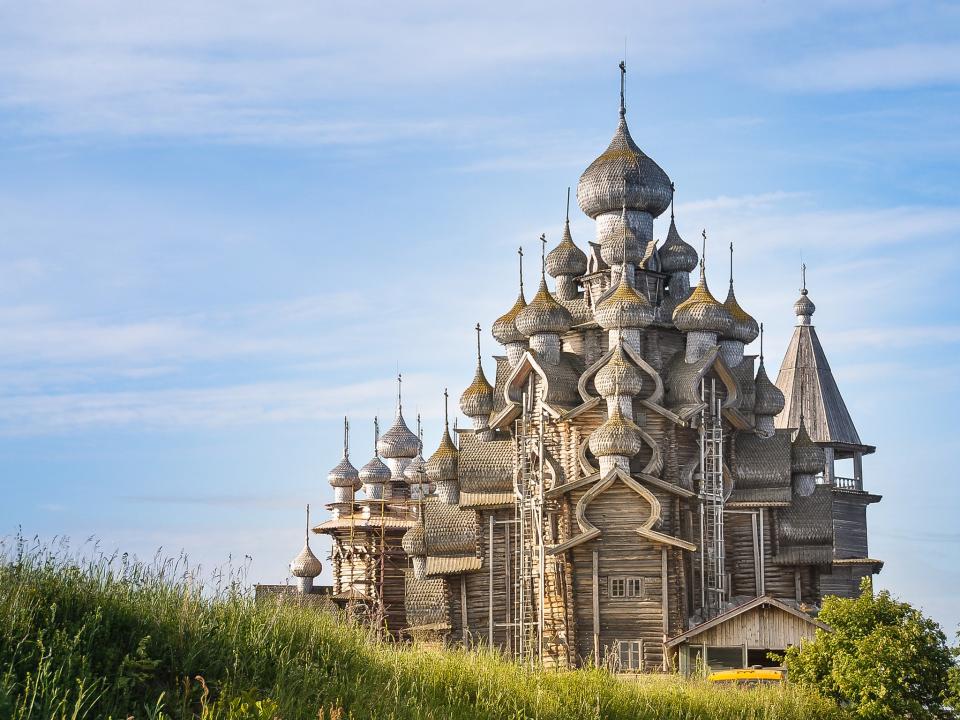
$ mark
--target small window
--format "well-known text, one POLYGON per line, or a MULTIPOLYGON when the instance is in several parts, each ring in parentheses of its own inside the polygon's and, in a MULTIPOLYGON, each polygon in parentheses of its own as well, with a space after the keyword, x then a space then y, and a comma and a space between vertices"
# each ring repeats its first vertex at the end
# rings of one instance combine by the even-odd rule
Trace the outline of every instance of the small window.
POLYGON ((643 578, 638 576, 619 576, 609 578, 609 597, 614 598, 642 598, 644 595, 644 587, 643 578))
POLYGON ((618 641, 618 655, 619 669, 621 672, 632 671, 641 671, 643 668, 643 640, 629 640, 627 641, 618 641))
POLYGON ((609 594, 611 598, 621 598, 626 597, 626 579, 622 577, 611 577, 609 584, 609 594))

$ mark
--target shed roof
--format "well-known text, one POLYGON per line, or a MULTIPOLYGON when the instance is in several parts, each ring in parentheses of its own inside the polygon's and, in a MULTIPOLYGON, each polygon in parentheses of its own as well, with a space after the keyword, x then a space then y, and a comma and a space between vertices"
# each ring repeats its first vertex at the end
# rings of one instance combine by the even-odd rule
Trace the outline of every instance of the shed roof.
POLYGON ((716 627, 738 616, 764 606, 772 607, 792 615, 807 622, 821 629, 830 630, 829 626, 811 617, 807 614, 769 595, 764 595, 726 611, 703 623, 685 632, 671 638, 665 643, 667 647, 674 647, 708 630, 716 627))

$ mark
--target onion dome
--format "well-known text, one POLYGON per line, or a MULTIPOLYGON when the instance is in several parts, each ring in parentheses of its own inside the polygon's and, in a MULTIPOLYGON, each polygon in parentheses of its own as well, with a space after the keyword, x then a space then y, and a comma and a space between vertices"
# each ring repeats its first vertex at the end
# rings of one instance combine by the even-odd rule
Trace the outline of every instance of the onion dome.
POLYGON ((762 357, 761 358, 755 381, 755 399, 753 411, 756 416, 776 416, 783 410, 785 402, 784 395, 776 385, 770 381, 765 370, 764 363, 762 357))
POLYGON ((351 487, 355 490, 360 488, 361 483, 357 469, 352 464, 346 456, 333 468, 329 471, 327 478, 330 485, 334 487, 351 487))
POLYGON ((473 381, 463 393, 460 399, 460 407, 464 414, 471 418, 488 416, 494 410, 494 390, 486 378, 482 366, 480 346, 480 327, 479 322, 475 328, 477 335, 477 367, 473 381))
POLYGON ((402 459, 413 458, 419 452, 420 440, 407 426, 402 414, 402 398, 401 394, 402 382, 402 376, 398 374, 397 383, 398 383, 397 410, 395 422, 379 439, 377 443, 377 449, 380 455, 389 459, 404 458, 402 459))
POLYGON ((522 289, 514 305, 502 316, 495 321, 492 327, 492 335, 498 342, 504 345, 511 343, 526 341, 526 336, 517 329, 515 322, 518 316, 527 306, 522 289))
POLYGON ((300 578, 314 578, 320 575, 322 571, 322 564, 312 551, 307 543, 301 551, 290 563, 290 571, 292 576, 300 578))
POLYGON ((602 300, 596 308, 594 314, 597 322, 605 331, 620 328, 640 328, 649 326, 653 320, 654 314, 654 309, 647 298, 641 294, 629 283, 626 272, 621 272, 618 284, 614 291, 602 300))
POLYGON ((359 477, 362 482, 366 484, 387 483, 391 478, 391 473, 388 467, 382 462, 378 456, 375 456, 359 470, 359 477))
POLYGON ((542 276, 540 286, 536 295, 527 306, 520 311, 516 317, 515 324, 517 329, 527 337, 537 334, 544 333, 564 334, 573 324, 573 319, 569 311, 554 299, 547 286, 545 276, 542 276))
POLYGON ((427 555, 426 551, 425 530, 422 522, 418 522, 402 536, 401 544, 404 551, 407 555, 413 557, 427 555))
POLYGON ((426 468, 428 479, 433 482, 454 481, 458 480, 458 451, 452 440, 450 433, 446 407, 447 392, 445 389, 445 426, 444 433, 438 448, 427 461, 426 468))
POLYGON ((637 264, 641 261, 645 244, 637 236, 635 232, 629 225, 626 218, 626 205, 622 205, 620 217, 611 220, 599 238, 601 258, 609 265, 617 265, 625 263, 637 264))
POLYGON ((426 462, 426 470, 428 478, 433 482, 449 481, 458 479, 458 451, 450 436, 449 429, 446 428, 438 448, 426 462))
POLYGON ((330 485, 334 487, 351 487, 355 490, 360 489, 361 483, 358 472, 349 459, 349 421, 345 416, 344 421, 344 432, 343 455, 341 461, 332 469, 328 473, 327 478, 330 485))
POLYGON ((644 211, 657 218, 669 205, 672 193, 670 179, 657 163, 643 153, 632 139, 626 122, 623 98, 623 75, 626 67, 621 63, 621 91, 620 120, 616 131, 608 147, 583 173, 577 186, 577 201, 584 213, 594 219, 601 214, 618 210, 625 201, 629 209, 644 211))
POLYGON ((643 382, 642 373, 627 357, 623 349, 623 342, 618 342, 610 359, 595 375, 594 382, 598 392, 604 397, 609 397, 617 395, 632 396, 639 394, 642 388, 643 382))
POLYGON ((700 332, 724 335, 731 327, 733 320, 729 312, 709 291, 705 277, 704 267, 701 260, 701 270, 699 283, 689 297, 677 306, 673 313, 673 321, 677 329, 686 332, 700 332))
POLYGON ((665 241, 658 251, 660 261, 661 271, 668 274, 683 272, 691 272, 697 267, 698 257, 695 248, 683 240, 677 230, 673 214, 671 211, 671 224, 665 241))
POLYGON ((422 456, 421 452, 416 457, 411 460, 404 470, 404 476, 408 484, 421 484, 426 482, 426 462, 422 456))
POLYGON ((804 287, 801 291, 801 295, 794 305, 794 311, 797 316, 801 318, 805 318, 809 321, 816 309, 815 304, 809 299, 807 289, 804 287))
POLYGON ((801 415, 799 428, 791 446, 791 471, 795 474, 814 475, 824 471, 825 457, 823 449, 816 445, 811 439, 805 428, 802 416, 801 415))
POLYGON ((302 550, 290 563, 290 573, 295 577, 312 579, 320 575, 322 571, 322 564, 309 547, 309 504, 306 507, 306 527, 305 544, 302 550))
POLYGON ((581 249, 574 244, 570 230, 569 216, 566 221, 562 238, 559 244, 546 255, 546 271, 554 278, 564 275, 575 276, 581 276, 587 272, 587 256, 581 249))
POLYGON ((640 429, 631 421, 624 416, 617 404, 608 419, 592 433, 589 439, 589 448, 596 457, 613 456, 620 456, 631 457, 637 454, 641 448, 643 443, 640 429))
POLYGON ((724 306, 732 318, 732 324, 723 337, 740 341, 746 344, 753 342, 759 334, 759 325, 755 319, 742 309, 736 299, 732 279, 724 306))

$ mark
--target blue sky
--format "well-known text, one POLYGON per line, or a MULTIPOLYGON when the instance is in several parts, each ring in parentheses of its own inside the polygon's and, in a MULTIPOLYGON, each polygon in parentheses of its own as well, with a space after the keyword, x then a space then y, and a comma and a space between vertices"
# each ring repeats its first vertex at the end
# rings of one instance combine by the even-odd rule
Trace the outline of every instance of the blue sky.
MULTIPOLYGON (((959 323, 955 282, 959 225, 960 7, 944 2, 765 2, 474 4, 469 10, 444 3, 155 3, 98 2, 0 3, 0 474, 4 487, 0 534, 67 535, 78 548, 89 538, 146 556, 183 549, 207 568, 250 555, 250 580, 281 581, 302 539, 302 505, 330 500, 325 473, 339 459, 339 417, 352 416, 354 459, 364 463, 372 448, 372 415, 392 415, 395 373, 404 371, 407 417, 423 411, 429 452, 439 439, 444 385, 455 398, 473 376, 473 324, 483 324, 485 355, 498 351, 486 330, 516 297, 515 246, 560 236, 566 189, 608 142, 616 123, 619 62, 626 37, 628 117, 634 138, 677 182, 677 222, 688 241, 709 229, 708 274, 717 292, 725 287, 727 242, 735 241, 738 298, 768 329, 768 363, 777 367, 792 329, 802 253, 819 332, 862 438, 880 449, 865 461, 866 485, 885 499, 870 509, 871 555, 887 561, 879 583, 921 605, 952 632, 960 625, 956 478, 959 323)), ((573 237, 582 247, 593 236, 592 222, 576 211, 573 237)))

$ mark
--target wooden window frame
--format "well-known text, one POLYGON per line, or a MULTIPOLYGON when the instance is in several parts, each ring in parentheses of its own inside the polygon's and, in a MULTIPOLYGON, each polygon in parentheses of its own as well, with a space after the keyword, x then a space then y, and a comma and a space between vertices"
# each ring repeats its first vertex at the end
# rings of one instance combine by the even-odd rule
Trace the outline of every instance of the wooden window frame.
POLYGON ((646 588, 645 577, 638 575, 630 576, 611 576, 607 578, 608 588, 608 597, 612 599, 644 599, 646 596, 646 588))

